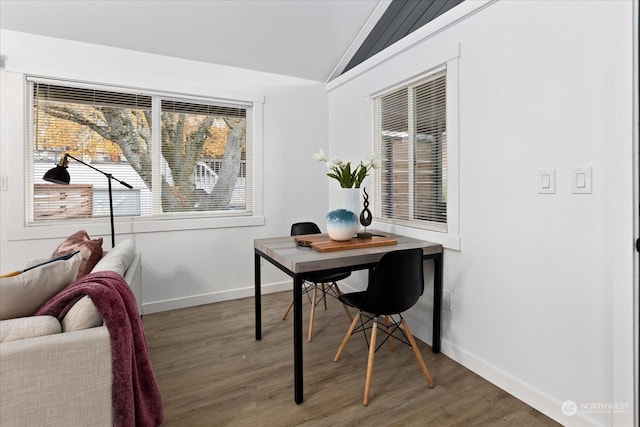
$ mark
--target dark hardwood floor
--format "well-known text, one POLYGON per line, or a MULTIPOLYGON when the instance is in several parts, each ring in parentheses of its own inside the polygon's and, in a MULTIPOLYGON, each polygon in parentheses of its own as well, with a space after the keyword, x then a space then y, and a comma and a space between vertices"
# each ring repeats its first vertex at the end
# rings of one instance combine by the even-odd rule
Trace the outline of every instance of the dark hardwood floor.
MULTIPOLYGON (((292 313, 286 321, 280 320, 291 298, 291 292, 263 295, 263 340, 255 341, 253 298, 225 302, 147 315, 143 319, 154 370, 163 397, 165 418, 163 426, 513 426, 557 426, 555 422, 442 354, 433 354, 429 346, 417 340, 418 345, 436 385, 435 389, 429 389, 411 349, 398 343, 391 352, 386 345, 376 353, 369 406, 365 407, 362 402, 368 350, 361 334, 353 336, 339 362, 333 363, 334 355, 349 325, 348 318, 336 300, 330 300, 326 311, 319 306, 316 312, 313 342, 304 342, 305 402, 297 406, 293 399, 293 374, 292 313)), ((306 336, 309 307, 305 302, 304 315, 306 336)))

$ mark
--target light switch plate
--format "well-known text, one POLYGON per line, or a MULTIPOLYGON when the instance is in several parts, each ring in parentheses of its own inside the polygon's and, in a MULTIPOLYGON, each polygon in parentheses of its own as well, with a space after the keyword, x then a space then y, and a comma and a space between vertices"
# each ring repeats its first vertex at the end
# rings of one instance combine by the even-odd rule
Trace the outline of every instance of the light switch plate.
POLYGON ((592 194, 592 167, 583 167, 581 168, 574 168, 572 174, 572 193, 577 194, 592 194))
POLYGON ((555 169, 539 169, 537 172, 537 192, 540 194, 555 194, 555 169))

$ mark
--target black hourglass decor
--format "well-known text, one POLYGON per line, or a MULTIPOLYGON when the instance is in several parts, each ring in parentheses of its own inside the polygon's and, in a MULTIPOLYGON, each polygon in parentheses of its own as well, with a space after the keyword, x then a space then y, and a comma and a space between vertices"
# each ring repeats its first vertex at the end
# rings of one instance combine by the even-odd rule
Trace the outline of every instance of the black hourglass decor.
POLYGON ((368 195, 366 191, 366 186, 363 190, 364 196, 364 200, 363 204, 364 208, 361 213, 359 219, 360 223, 364 226, 364 232, 357 233, 357 237, 362 238, 368 238, 372 237, 372 234, 366 231, 366 227, 372 223, 372 214, 368 208, 369 204, 368 199, 368 195))

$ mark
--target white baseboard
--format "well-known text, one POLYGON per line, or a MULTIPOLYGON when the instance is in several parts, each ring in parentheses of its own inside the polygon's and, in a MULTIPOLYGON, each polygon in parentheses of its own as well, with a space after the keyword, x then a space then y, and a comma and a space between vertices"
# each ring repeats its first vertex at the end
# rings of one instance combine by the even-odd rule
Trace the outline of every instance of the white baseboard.
POLYGON ((441 340, 441 349, 444 354, 520 400, 565 426, 605 426, 598 421, 579 412, 572 416, 565 415, 562 411, 563 402, 526 383, 484 360, 444 339, 441 340))
MULTIPOLYGON (((484 360, 441 337, 441 353, 445 355, 525 403, 565 426, 594 426, 605 427, 601 423, 579 412, 572 416, 564 415, 561 409, 562 402, 552 397, 540 390, 526 383, 484 360)), ((416 314, 410 312, 404 315, 409 324, 413 335, 428 344, 432 345, 432 331, 415 319, 416 314)))
MULTIPOLYGON (((142 304, 143 315, 172 310, 219 302, 245 298, 254 296, 254 286, 251 287, 241 288, 186 297, 147 303, 142 304)), ((280 283, 262 284, 262 294, 268 294, 282 291, 291 290, 291 281, 280 282, 280 283)))

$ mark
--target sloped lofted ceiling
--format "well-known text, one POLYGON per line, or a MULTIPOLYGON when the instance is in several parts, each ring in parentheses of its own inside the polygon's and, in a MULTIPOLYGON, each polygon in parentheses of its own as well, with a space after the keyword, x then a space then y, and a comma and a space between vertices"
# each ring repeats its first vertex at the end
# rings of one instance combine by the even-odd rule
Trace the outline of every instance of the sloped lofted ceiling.
POLYGON ((379 19, 374 27, 343 70, 343 73, 354 67, 436 18, 464 1, 465 0, 394 0, 379 19))
POLYGON ((135 0, 56 0, 0 0, 0 28, 120 48, 280 74, 325 82, 379 4, 379 0, 170 0, 163 1, 135 0))
POLYGON ((448 9, 440 3, 457 3, 461 0, 190 0, 94 0, 88 1, 66 0, 0 0, 0 28, 77 41, 285 75, 323 82, 336 75, 349 63, 349 68, 376 53, 383 39, 392 43, 427 22, 423 16, 439 16, 433 12, 448 9), (436 6, 423 7, 434 2, 436 6), (373 29, 373 35, 364 41, 373 29))

